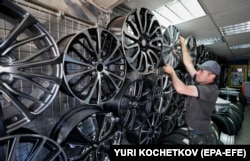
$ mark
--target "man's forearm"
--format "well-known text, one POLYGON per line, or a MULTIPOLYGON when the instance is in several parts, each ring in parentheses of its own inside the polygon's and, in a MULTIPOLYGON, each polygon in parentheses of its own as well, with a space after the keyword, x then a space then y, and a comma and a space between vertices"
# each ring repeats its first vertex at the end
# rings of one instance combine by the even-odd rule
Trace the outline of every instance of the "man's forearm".
POLYGON ((192 59, 186 45, 185 40, 183 37, 180 37, 180 42, 182 50, 183 62, 186 68, 186 69, 191 76, 193 77, 195 75, 196 71, 196 70, 193 63, 192 59))
POLYGON ((179 79, 175 72, 173 72, 170 76, 172 80, 172 82, 174 87, 177 92, 178 93, 182 93, 183 88, 184 89, 186 85, 179 79))

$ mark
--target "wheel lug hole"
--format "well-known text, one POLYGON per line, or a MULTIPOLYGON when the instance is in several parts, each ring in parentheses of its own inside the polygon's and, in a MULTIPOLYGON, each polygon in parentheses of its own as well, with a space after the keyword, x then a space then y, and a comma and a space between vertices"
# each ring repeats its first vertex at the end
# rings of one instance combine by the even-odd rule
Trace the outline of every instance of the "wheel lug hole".
POLYGON ((3 76, 2 74, 0 78, 4 81, 9 81, 11 79, 10 75, 6 74, 3 74, 3 76))
POLYGON ((1 57, 0 59, 0 63, 3 64, 9 64, 11 60, 9 59, 11 58, 5 57, 1 57))

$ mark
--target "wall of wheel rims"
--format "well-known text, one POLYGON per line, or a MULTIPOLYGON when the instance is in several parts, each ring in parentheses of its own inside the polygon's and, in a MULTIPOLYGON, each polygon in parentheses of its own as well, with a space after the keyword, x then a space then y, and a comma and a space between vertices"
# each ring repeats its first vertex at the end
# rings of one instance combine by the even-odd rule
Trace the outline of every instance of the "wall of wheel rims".
MULTIPOLYGON (((0 94, 0 137, 0 158, 12 158, 19 161, 36 159, 37 160, 108 160, 108 153, 109 145, 136 145, 173 144, 189 144, 184 117, 185 107, 185 96, 176 93, 172 85, 171 79, 162 70, 162 65, 168 63, 172 65, 181 79, 187 84, 192 83, 181 62, 181 50, 178 38, 180 33, 174 25, 163 31, 159 23, 151 11, 146 8, 135 8, 122 17, 115 17, 108 24, 106 28, 96 27, 78 19, 67 15, 58 16, 58 12, 46 9, 24 1, 15 2, 3 0, 0 3, 0 94)), ((218 140, 218 144, 233 144, 235 135, 240 128, 243 120, 244 106, 244 100, 240 96, 240 99, 233 99, 228 102, 224 98, 219 100, 211 121, 212 129, 218 140)), ((197 47, 195 38, 191 36, 185 39, 194 63, 201 63, 208 59, 218 59, 202 45, 197 47)), ((224 82, 224 72, 217 84, 224 82)))

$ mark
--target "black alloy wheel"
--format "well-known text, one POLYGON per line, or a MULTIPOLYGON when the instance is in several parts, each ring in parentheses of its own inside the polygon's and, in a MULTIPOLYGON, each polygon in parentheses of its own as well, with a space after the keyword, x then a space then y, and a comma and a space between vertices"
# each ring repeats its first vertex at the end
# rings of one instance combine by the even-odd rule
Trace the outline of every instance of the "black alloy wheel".
POLYGON ((122 44, 126 59, 130 68, 134 71, 138 73, 143 75, 153 73, 158 67, 161 57, 162 48, 163 44, 162 33, 160 24, 152 12, 146 8, 136 8, 130 11, 127 16, 120 17, 116 17, 109 23, 107 28, 119 38, 122 44))
POLYGON ((157 143, 161 135, 162 130, 163 114, 161 113, 155 112, 151 112, 153 113, 150 113, 143 125, 139 129, 131 131, 132 130, 128 130, 126 134, 127 136, 128 141, 132 144, 139 145, 153 145, 157 143))
POLYGON ((179 42, 179 35, 180 35, 179 31, 177 27, 173 25, 171 25, 167 27, 163 34, 163 44, 162 59, 165 65, 166 64, 170 64, 173 68, 177 68, 177 67, 182 59, 182 53, 181 46, 179 42))
POLYGON ((109 160, 109 156, 108 152, 111 145, 119 145, 121 141, 122 135, 117 124, 117 119, 112 112, 106 112, 102 111, 98 106, 89 105, 85 106, 78 107, 67 113, 62 117, 53 129, 50 136, 51 138, 61 145, 66 154, 67 158, 72 161, 81 160, 89 161, 98 160, 102 161, 109 160))
POLYGON ((104 109, 113 112, 119 116, 121 126, 127 130, 137 130, 143 125, 152 109, 152 102, 153 94, 152 87, 149 80, 145 79, 139 79, 132 81, 127 79, 123 87, 119 93, 113 100, 109 102, 104 105, 104 109))
POLYGON ((154 74, 150 74, 145 78, 148 79, 152 82, 153 90, 153 101, 152 105, 154 109, 154 112, 163 113, 165 113, 169 107, 170 104, 172 99, 173 93, 173 87, 172 82, 170 78, 167 74, 160 74, 162 75, 154 74))
POLYGON ((11 161, 9 160, 24 161, 28 161, 26 160, 35 161, 67 161, 66 155, 65 155, 64 151, 60 145, 53 140, 45 136, 43 136, 36 134, 21 134, 17 135, 11 135, 3 137, 0 137, 0 147, 3 151, 4 157, 3 159, 1 155, 1 160, 5 160, 11 161))
POLYGON ((73 96, 82 102, 86 104, 93 105, 101 105, 107 102, 118 93, 124 82, 126 75, 126 61, 119 40, 110 32, 104 29, 98 28, 88 28, 90 29, 85 29, 80 32, 76 34, 69 35, 61 39, 58 43, 59 48, 63 56, 64 74, 63 83, 62 87, 66 93, 73 96))
POLYGON ((190 35, 187 39, 186 37, 186 45, 190 54, 191 57, 194 65, 197 64, 197 43, 195 37, 191 35, 191 37, 190 35))
POLYGON ((40 23, 31 15, 23 9, 12 2, 8 0, 0 0, 0 21, 1 23, 0 32, 0 102, 2 105, 5 126, 8 133, 21 127, 30 122, 35 117, 44 111, 54 99, 60 87, 62 79, 62 61, 57 45, 52 37, 40 23))

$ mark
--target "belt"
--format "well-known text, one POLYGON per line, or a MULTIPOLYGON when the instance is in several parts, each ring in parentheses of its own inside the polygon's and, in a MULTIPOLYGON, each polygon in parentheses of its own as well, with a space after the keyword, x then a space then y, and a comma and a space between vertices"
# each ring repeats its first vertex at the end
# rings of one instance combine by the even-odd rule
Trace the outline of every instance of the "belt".
POLYGON ((206 132, 199 130, 189 130, 191 134, 195 135, 199 135, 206 134, 206 132))

